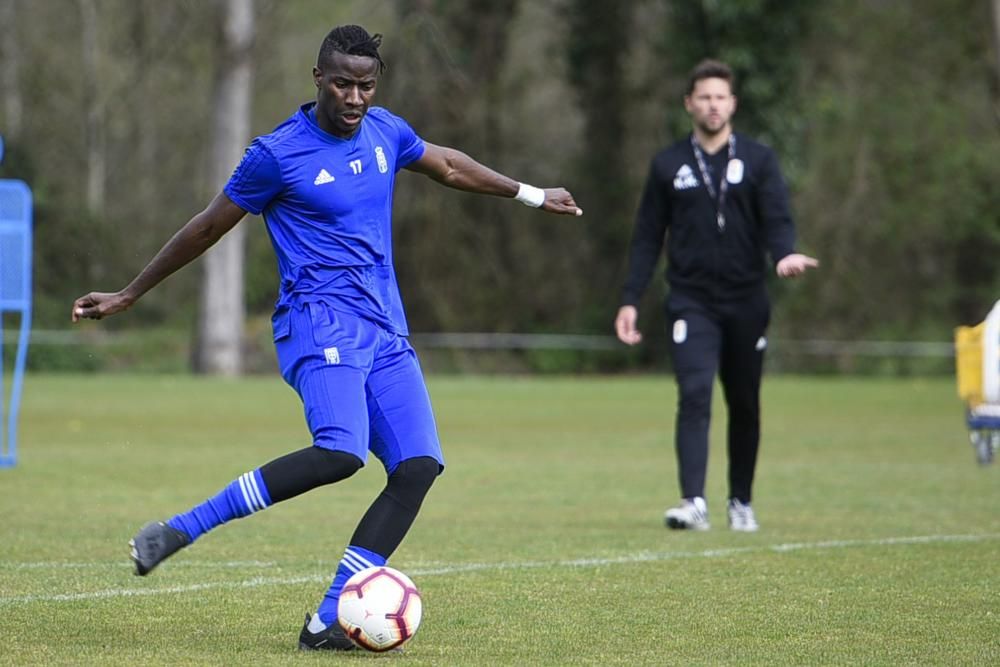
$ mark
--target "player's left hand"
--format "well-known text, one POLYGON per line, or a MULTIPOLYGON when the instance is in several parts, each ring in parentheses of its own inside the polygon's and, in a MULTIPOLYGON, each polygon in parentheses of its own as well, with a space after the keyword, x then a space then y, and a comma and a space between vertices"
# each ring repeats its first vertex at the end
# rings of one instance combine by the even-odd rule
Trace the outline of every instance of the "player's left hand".
POLYGON ((583 213, 582 209, 578 207, 573 197, 568 191, 563 188, 544 188, 545 200, 540 208, 546 211, 559 214, 581 216, 583 213))
POLYGON ((819 260, 802 254, 794 253, 786 256, 779 261, 776 266, 776 272, 778 276, 782 278, 795 277, 804 273, 807 269, 819 267, 819 260))
POLYGON ((84 319, 90 319, 99 320, 127 309, 132 305, 132 301, 124 296, 122 292, 108 293, 92 292, 75 300, 72 311, 71 318, 74 323, 84 319))

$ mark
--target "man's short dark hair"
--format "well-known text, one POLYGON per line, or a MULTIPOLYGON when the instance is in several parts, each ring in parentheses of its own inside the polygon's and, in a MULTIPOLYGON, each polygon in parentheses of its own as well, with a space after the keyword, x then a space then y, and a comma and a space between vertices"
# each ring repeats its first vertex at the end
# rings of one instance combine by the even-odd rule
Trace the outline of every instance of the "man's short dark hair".
POLYGON ((338 52, 346 55, 370 57, 375 59, 379 65, 379 73, 383 73, 386 67, 378 52, 382 38, 381 34, 369 34, 363 27, 355 25, 344 25, 333 28, 323 40, 317 58, 317 66, 321 68, 330 61, 334 53, 338 52))
POLYGON ((688 96, 692 93, 698 81, 710 78, 717 78, 722 79, 728 82, 731 91, 735 92, 735 76, 730 66, 723 62, 712 59, 704 59, 695 66, 690 72, 687 91, 688 96))

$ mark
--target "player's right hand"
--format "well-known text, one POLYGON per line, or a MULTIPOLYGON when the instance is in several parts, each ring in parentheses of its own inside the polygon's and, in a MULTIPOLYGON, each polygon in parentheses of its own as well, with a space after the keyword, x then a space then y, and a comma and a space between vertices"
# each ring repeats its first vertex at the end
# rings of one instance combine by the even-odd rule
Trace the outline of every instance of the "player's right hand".
POLYGON ((76 322, 82 319, 92 319, 99 320, 127 309, 131 305, 131 301, 119 292, 109 293, 92 292, 75 300, 72 311, 72 321, 76 322))
POLYGON ((619 340, 628 345, 635 345, 642 341, 642 336, 636 327, 637 323, 637 310, 635 306, 625 305, 619 309, 615 322, 615 331, 619 340))

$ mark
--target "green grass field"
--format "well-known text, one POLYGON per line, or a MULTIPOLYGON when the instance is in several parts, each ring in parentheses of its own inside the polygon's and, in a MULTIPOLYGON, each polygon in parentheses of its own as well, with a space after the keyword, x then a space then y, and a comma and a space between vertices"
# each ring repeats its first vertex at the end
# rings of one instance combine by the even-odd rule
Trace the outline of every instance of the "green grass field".
POLYGON ((68 377, 37 375, 27 379, 21 417, 19 466, 0 472, 0 665, 307 665, 312 664, 501 665, 1000 665, 1000 466, 977 466, 951 379, 893 380, 768 377, 765 383, 764 437, 754 501, 762 531, 736 535, 725 528, 724 408, 717 401, 708 491, 713 530, 703 534, 667 532, 661 514, 677 497, 671 441, 674 395, 671 378, 431 378, 430 385, 449 464, 412 531, 390 564, 412 575, 424 596, 424 625, 403 653, 300 654, 295 647, 304 612, 315 608, 355 523, 384 480, 377 462, 343 484, 326 487, 216 530, 145 578, 133 577, 125 543, 143 522, 183 511, 246 471, 308 442, 296 396, 276 376, 235 381, 151 376, 68 377))

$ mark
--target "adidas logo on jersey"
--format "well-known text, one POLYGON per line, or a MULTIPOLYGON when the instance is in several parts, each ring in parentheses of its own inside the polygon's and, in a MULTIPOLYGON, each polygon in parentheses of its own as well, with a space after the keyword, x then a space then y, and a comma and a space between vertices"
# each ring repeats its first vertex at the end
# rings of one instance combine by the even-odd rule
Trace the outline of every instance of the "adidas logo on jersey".
POLYGON ((676 173, 673 183, 675 190, 683 190, 698 187, 698 180, 696 179, 692 170, 686 163, 680 167, 676 173))
POLYGON ((314 185, 321 185, 335 181, 335 178, 328 172, 324 169, 322 169, 318 174, 314 180, 314 185))

